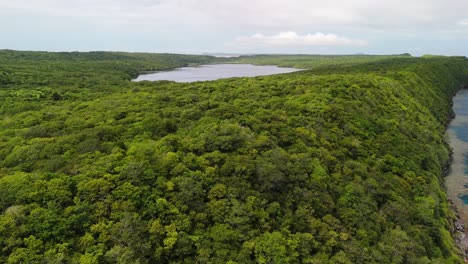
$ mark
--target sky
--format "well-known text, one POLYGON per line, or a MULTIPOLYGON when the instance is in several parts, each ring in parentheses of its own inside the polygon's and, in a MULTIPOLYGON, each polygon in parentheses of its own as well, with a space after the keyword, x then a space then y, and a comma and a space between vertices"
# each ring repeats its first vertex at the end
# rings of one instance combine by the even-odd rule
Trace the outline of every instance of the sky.
POLYGON ((349 54, 394 54, 409 53, 416 56, 431 54, 468 56, 468 0, 272 0, 0 0, 0 49, 59 51, 92 51, 96 50, 115 51, 188 53, 195 54, 220 52, 227 53, 349 54))

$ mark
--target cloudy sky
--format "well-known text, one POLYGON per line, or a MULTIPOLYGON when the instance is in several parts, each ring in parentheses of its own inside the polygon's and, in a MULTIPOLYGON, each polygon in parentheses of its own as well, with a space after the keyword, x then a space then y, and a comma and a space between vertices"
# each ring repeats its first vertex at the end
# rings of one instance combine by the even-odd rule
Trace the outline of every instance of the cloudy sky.
POLYGON ((258 0, 0 0, 0 49, 67 51, 111 50, 157 52, 192 53, 215 52, 246 53, 288 53, 343 54, 361 53, 380 54, 410 53, 414 55, 435 54, 468 56, 468 0, 258 0))

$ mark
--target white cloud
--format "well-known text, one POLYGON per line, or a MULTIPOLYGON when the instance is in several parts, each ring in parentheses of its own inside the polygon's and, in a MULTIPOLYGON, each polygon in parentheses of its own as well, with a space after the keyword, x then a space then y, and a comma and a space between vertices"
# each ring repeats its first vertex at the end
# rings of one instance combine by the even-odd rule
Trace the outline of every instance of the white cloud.
MULTIPOLYGON (((85 31, 90 28, 94 32, 107 34, 111 33, 119 37, 116 41, 132 39, 140 44, 139 39, 147 39, 145 45, 159 49, 165 45, 169 51, 176 45, 191 50, 195 48, 208 50, 222 48, 224 43, 236 39, 235 44, 244 49, 254 46, 263 48, 269 46, 274 53, 278 49, 311 52, 319 52, 323 50, 353 52, 366 43, 362 40, 349 38, 343 36, 358 36, 370 42, 365 51, 375 50, 377 46, 387 47, 376 52, 398 52, 406 48, 406 44, 416 47, 426 47, 437 44, 432 40, 446 40, 461 49, 461 43, 467 39, 468 19, 466 12, 468 5, 468 0, 326 0, 148 0, 0 0, 0 20, 12 22, 0 24, 0 34, 6 38, 6 32, 14 32, 14 28, 22 28, 24 32, 28 32, 28 28, 35 28, 48 33, 56 28, 72 26, 78 31, 85 31), (34 27, 42 21, 56 21, 52 26, 34 27), (287 32, 288 29, 299 33, 293 34, 273 34, 277 32, 287 32), (247 35, 253 32, 261 32, 255 37, 247 35), (335 34, 319 34, 314 32, 331 32, 335 34)), ((37 30, 30 29, 31 34, 10 35, 10 39, 31 43, 37 41, 31 37, 37 30)), ((76 34, 63 29, 64 36, 76 34)))
POLYGON ((367 45, 367 41, 356 39, 352 39, 335 35, 336 34, 326 34, 319 32, 314 34, 310 34, 300 35, 295 32, 291 31, 285 31, 274 35, 268 36, 263 35, 258 33, 248 37, 244 36, 236 39, 234 44, 240 45, 251 46, 362 46, 367 45))
POLYGON ((0 15, 11 12, 20 13, 35 13, 59 16, 78 17, 89 19, 97 23, 136 24, 159 26, 169 24, 220 24, 225 26, 265 28, 276 30, 282 30, 291 28, 306 30, 312 28, 321 30, 326 27, 365 28, 389 29, 396 28, 414 29, 427 28, 439 28, 453 25, 465 17, 465 13, 468 8, 468 0, 395 0, 391 1, 383 0, 234 0, 83 0, 13 0, 0 0, 0 15))
POLYGON ((458 25, 467 26, 468 26, 468 19, 463 19, 459 21, 458 24, 458 25))
POLYGON ((125 29, 132 29, 140 31, 168 31, 172 30, 176 27, 183 27, 187 25, 206 25, 213 22, 209 17, 199 11, 191 9, 168 0, 79 0, 70 0, 66 1, 58 0, 20 0, 10 1, 0 0, 0 15, 4 14, 9 15, 29 15, 34 14, 46 16, 61 17, 68 20, 76 18, 93 23, 99 27, 118 30, 125 29), (188 17, 192 23, 187 23, 188 17))
POLYGON ((273 29, 296 28, 306 29, 312 27, 319 29, 326 27, 355 27, 385 29, 400 28, 408 28, 415 29, 441 27, 454 24, 459 17, 463 17, 468 7, 468 1, 464 0, 395 0, 391 1, 385 0, 257 0, 225 0, 221 1, 207 0, 172 0, 180 6, 184 6, 204 13, 208 16, 215 18, 221 23, 268 28, 273 29))

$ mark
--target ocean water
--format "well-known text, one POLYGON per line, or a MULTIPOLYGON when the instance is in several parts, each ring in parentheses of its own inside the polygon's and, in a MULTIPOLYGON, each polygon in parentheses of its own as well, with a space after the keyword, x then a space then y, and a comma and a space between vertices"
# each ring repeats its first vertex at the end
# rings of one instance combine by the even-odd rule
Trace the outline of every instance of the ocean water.
POLYGON ((453 101, 454 102, 453 109, 456 115, 449 125, 446 136, 449 143, 453 151, 452 155, 453 159, 450 172, 445 181, 448 196, 457 207, 465 223, 468 223, 468 90, 460 90, 454 98, 453 101))

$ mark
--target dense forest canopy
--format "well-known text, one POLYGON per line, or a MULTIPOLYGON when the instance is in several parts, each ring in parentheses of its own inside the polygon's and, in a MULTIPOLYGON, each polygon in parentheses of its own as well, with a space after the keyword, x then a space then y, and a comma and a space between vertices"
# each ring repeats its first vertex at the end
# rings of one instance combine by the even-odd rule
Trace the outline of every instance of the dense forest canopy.
POLYGON ((265 56, 222 59, 206 56, 96 52, 86 53, 59 53, 0 51, 0 263, 426 263, 462 263, 452 237, 453 217, 442 186, 444 169, 449 161, 449 148, 443 138, 445 126, 451 115, 451 97, 468 79, 468 60, 462 57, 358 56, 265 56), (165 70, 186 65, 224 62, 222 61, 293 66, 311 69, 290 74, 189 83, 159 82, 130 82, 141 71, 165 70))
POLYGON ((277 65, 287 67, 291 67, 307 69, 322 67, 336 68, 341 67, 346 67, 354 65, 379 61, 386 59, 405 58, 411 58, 411 54, 387 55, 368 55, 360 54, 358 55, 258 55, 240 56, 235 58, 231 58, 232 61, 238 63, 249 63, 261 65, 277 65))

